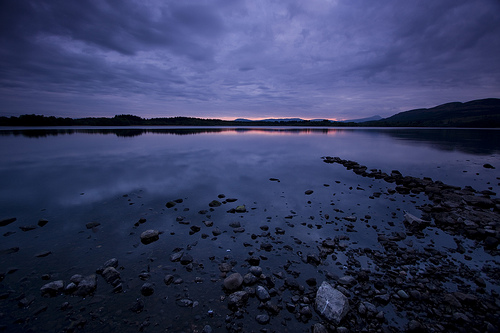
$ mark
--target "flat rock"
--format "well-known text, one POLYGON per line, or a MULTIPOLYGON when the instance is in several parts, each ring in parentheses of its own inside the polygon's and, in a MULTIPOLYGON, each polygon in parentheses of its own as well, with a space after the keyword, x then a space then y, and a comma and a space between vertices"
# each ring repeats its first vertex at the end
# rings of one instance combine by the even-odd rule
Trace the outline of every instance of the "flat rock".
POLYGON ((64 284, 63 280, 59 280, 51 282, 50 282, 42 286, 40 290, 43 297, 44 296, 48 296, 53 297, 57 295, 58 293, 62 292, 64 288, 64 284))
POLYGON ((324 281, 319 288, 316 294, 316 298, 315 302, 316 310, 319 313, 328 320, 337 325, 340 323, 349 310, 349 302, 346 296, 336 289, 331 286, 328 282, 324 281))
POLYGON ((18 219, 14 217, 12 218, 8 218, 1 220, 0 221, 0 226, 5 226, 16 221, 18 219))

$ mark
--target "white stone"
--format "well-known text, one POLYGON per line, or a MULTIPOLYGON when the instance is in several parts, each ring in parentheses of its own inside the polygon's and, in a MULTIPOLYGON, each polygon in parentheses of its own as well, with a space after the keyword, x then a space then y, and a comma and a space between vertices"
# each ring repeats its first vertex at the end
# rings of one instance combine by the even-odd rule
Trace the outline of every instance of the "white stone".
POLYGON ((328 320, 335 324, 339 324, 343 318, 349 310, 349 302, 346 296, 336 289, 331 286, 328 282, 324 281, 319 288, 316 295, 316 299, 315 303, 316 307, 316 311, 326 318, 328 320))

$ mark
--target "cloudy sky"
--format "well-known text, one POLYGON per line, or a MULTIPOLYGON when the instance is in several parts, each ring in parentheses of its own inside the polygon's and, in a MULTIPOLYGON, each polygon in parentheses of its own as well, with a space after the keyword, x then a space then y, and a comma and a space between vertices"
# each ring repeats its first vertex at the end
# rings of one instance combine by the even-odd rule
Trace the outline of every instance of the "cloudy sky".
POLYGON ((444 103, 500 96, 500 0, 422 0, 416 1, 382 0, 372 1, 364 0, 246 0, 183 0, 2 0, 0 6, 0 115, 8 116, 32 113, 76 118, 133 114, 147 118, 179 116, 231 119, 237 118, 298 117, 306 118, 349 119, 380 115, 384 117, 409 109, 433 106, 444 103))

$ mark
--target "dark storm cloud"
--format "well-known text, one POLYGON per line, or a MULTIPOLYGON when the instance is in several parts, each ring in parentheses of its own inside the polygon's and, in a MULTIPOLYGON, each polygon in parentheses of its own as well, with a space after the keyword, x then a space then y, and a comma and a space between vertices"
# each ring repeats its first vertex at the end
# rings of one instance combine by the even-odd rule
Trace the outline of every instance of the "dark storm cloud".
POLYGON ((71 106, 72 116, 107 115, 126 112, 146 116, 166 116, 185 115, 213 117, 237 117, 296 116, 316 118, 350 118, 380 113, 385 116, 410 108, 427 107, 446 102, 498 96, 500 84, 500 66, 497 59, 500 52, 500 3, 494 0, 455 0, 404 2, 394 0, 370 1, 177 1, 89 0, 85 1, 11 0, 0 3, 0 113, 8 115, 39 112, 60 115, 71 106))

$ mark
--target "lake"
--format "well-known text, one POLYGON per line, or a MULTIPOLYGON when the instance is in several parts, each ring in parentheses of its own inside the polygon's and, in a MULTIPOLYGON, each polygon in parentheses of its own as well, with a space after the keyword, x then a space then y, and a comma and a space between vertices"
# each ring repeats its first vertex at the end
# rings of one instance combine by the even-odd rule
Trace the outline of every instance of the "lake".
MULTIPOLYGON (((329 280, 334 286, 342 276, 357 276, 357 286, 344 285, 351 293, 352 308, 343 324, 351 329, 386 327, 395 331, 406 328, 414 320, 429 328, 440 327, 432 315, 409 310, 399 303, 399 295, 391 303, 376 302, 373 294, 366 296, 383 314, 382 318, 363 316, 359 309, 362 298, 360 271, 371 272, 371 281, 383 279, 385 268, 372 255, 372 251, 386 251, 377 238, 382 234, 406 233, 405 238, 396 242, 406 250, 426 252, 429 247, 446 255, 434 255, 455 270, 465 267, 473 272, 468 281, 464 276, 446 278, 437 286, 447 292, 477 292, 473 280, 480 277, 484 282, 480 294, 498 298, 499 284, 487 270, 498 271, 498 256, 485 250, 473 240, 450 234, 433 225, 420 233, 409 233, 403 224, 405 211, 421 218, 419 207, 433 204, 424 193, 400 195, 387 191, 397 186, 383 180, 360 176, 338 164, 323 163, 322 156, 338 156, 390 174, 394 170, 413 177, 427 177, 460 187, 470 186, 478 192, 487 190, 489 198, 496 199, 500 184, 500 131, 477 129, 349 128, 291 128, 287 127, 229 128, 76 128, 0 128, 0 220, 17 219, 0 227, 3 235, 0 250, 0 330, 48 332, 73 331, 131 331, 162 332, 243 331, 308 332, 314 324, 326 321, 314 307, 314 294, 322 281, 329 280), (84 297, 58 291, 54 297, 41 296, 40 288, 51 281, 63 280, 66 287, 73 275, 90 276, 110 258, 118 258, 119 288, 98 274, 96 290, 84 297), (257 282, 244 282, 250 297, 243 308, 230 309, 230 292, 223 287, 224 278, 232 273, 246 274, 256 259, 262 269, 257 282), (149 244, 141 243, 140 234, 147 230, 159 230, 159 239, 149 244), (337 241, 335 251, 323 257, 319 245, 328 238, 337 241), (252 293, 257 285, 263 285, 271 293, 268 305, 252 293), (140 294, 145 282, 154 288, 153 295, 140 294), (257 314, 270 315, 262 324, 254 318, 257 314), (174 256, 183 253, 186 259, 181 264, 174 256), (459 242, 466 254, 454 250, 459 242), (163 282, 170 274, 176 283, 163 282), (287 279, 293 279, 300 287, 294 288, 287 279)), ((411 275, 428 266, 422 261, 399 267, 408 290, 412 289, 411 275)), ((403 288, 386 284, 385 291, 394 293, 403 288)))

